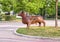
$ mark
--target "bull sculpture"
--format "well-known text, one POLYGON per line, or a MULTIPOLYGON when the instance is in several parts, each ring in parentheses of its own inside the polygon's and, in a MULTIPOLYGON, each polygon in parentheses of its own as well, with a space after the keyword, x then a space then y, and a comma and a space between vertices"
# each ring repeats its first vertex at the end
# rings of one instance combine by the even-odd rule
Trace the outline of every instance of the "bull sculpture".
POLYGON ((35 23, 39 23, 39 25, 40 27, 42 22, 44 27, 45 27, 45 22, 42 16, 27 16, 23 10, 22 12, 17 15, 22 17, 22 23, 27 24, 27 28, 29 28, 30 25, 35 23))

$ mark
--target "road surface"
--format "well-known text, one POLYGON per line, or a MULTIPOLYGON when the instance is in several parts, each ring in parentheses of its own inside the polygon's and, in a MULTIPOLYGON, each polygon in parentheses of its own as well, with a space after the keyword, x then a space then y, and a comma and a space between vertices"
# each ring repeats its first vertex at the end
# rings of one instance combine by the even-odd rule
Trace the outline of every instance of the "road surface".
MULTIPOLYGON (((18 36, 14 34, 14 30, 20 27, 24 27, 25 26, 26 28, 26 25, 25 25, 20 22, 1 22, 0 20, 0 42, 60 42, 60 39, 55 40, 51 39, 40 39, 30 38, 19 36, 18 36)), ((46 20, 46 26, 54 26, 54 20, 46 20)), ((58 20, 58 26, 60 26, 60 20, 58 20)))

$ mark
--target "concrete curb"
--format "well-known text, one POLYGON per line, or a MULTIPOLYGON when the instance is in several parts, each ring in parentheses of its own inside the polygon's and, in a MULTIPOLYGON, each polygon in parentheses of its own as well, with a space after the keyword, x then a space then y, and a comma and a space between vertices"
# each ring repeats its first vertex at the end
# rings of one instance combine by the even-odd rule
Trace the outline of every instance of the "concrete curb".
POLYGON ((45 39, 49 40, 47 39, 54 40, 60 40, 60 37, 57 38, 53 37, 55 38, 51 37, 47 37, 37 36, 32 36, 21 34, 17 33, 16 30, 18 29, 14 30, 14 34, 18 36, 26 37, 29 38, 40 39, 45 39))

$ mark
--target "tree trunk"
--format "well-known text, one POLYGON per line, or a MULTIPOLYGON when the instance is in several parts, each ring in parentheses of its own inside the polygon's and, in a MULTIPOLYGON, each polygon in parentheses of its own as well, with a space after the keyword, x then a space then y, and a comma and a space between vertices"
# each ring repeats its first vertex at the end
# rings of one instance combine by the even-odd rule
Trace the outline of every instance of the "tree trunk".
POLYGON ((57 20, 58 18, 58 0, 56 0, 56 13, 55 24, 56 29, 58 26, 57 20))

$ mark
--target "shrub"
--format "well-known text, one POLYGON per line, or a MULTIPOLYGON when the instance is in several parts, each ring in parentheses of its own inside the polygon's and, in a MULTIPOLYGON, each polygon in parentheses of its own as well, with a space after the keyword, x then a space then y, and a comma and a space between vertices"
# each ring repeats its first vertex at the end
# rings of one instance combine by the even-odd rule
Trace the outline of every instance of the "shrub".
POLYGON ((15 17, 17 16, 13 15, 9 17, 11 17, 11 20, 15 20, 17 18, 15 17))
POLYGON ((5 19, 7 21, 11 20, 11 18, 8 14, 7 16, 6 14, 5 19))
POLYGON ((9 21, 17 19, 16 18, 16 16, 15 15, 9 16, 11 15, 5 15, 5 21, 9 21))
POLYGON ((5 19, 5 14, 0 14, 0 21, 2 21, 2 19, 5 19))

